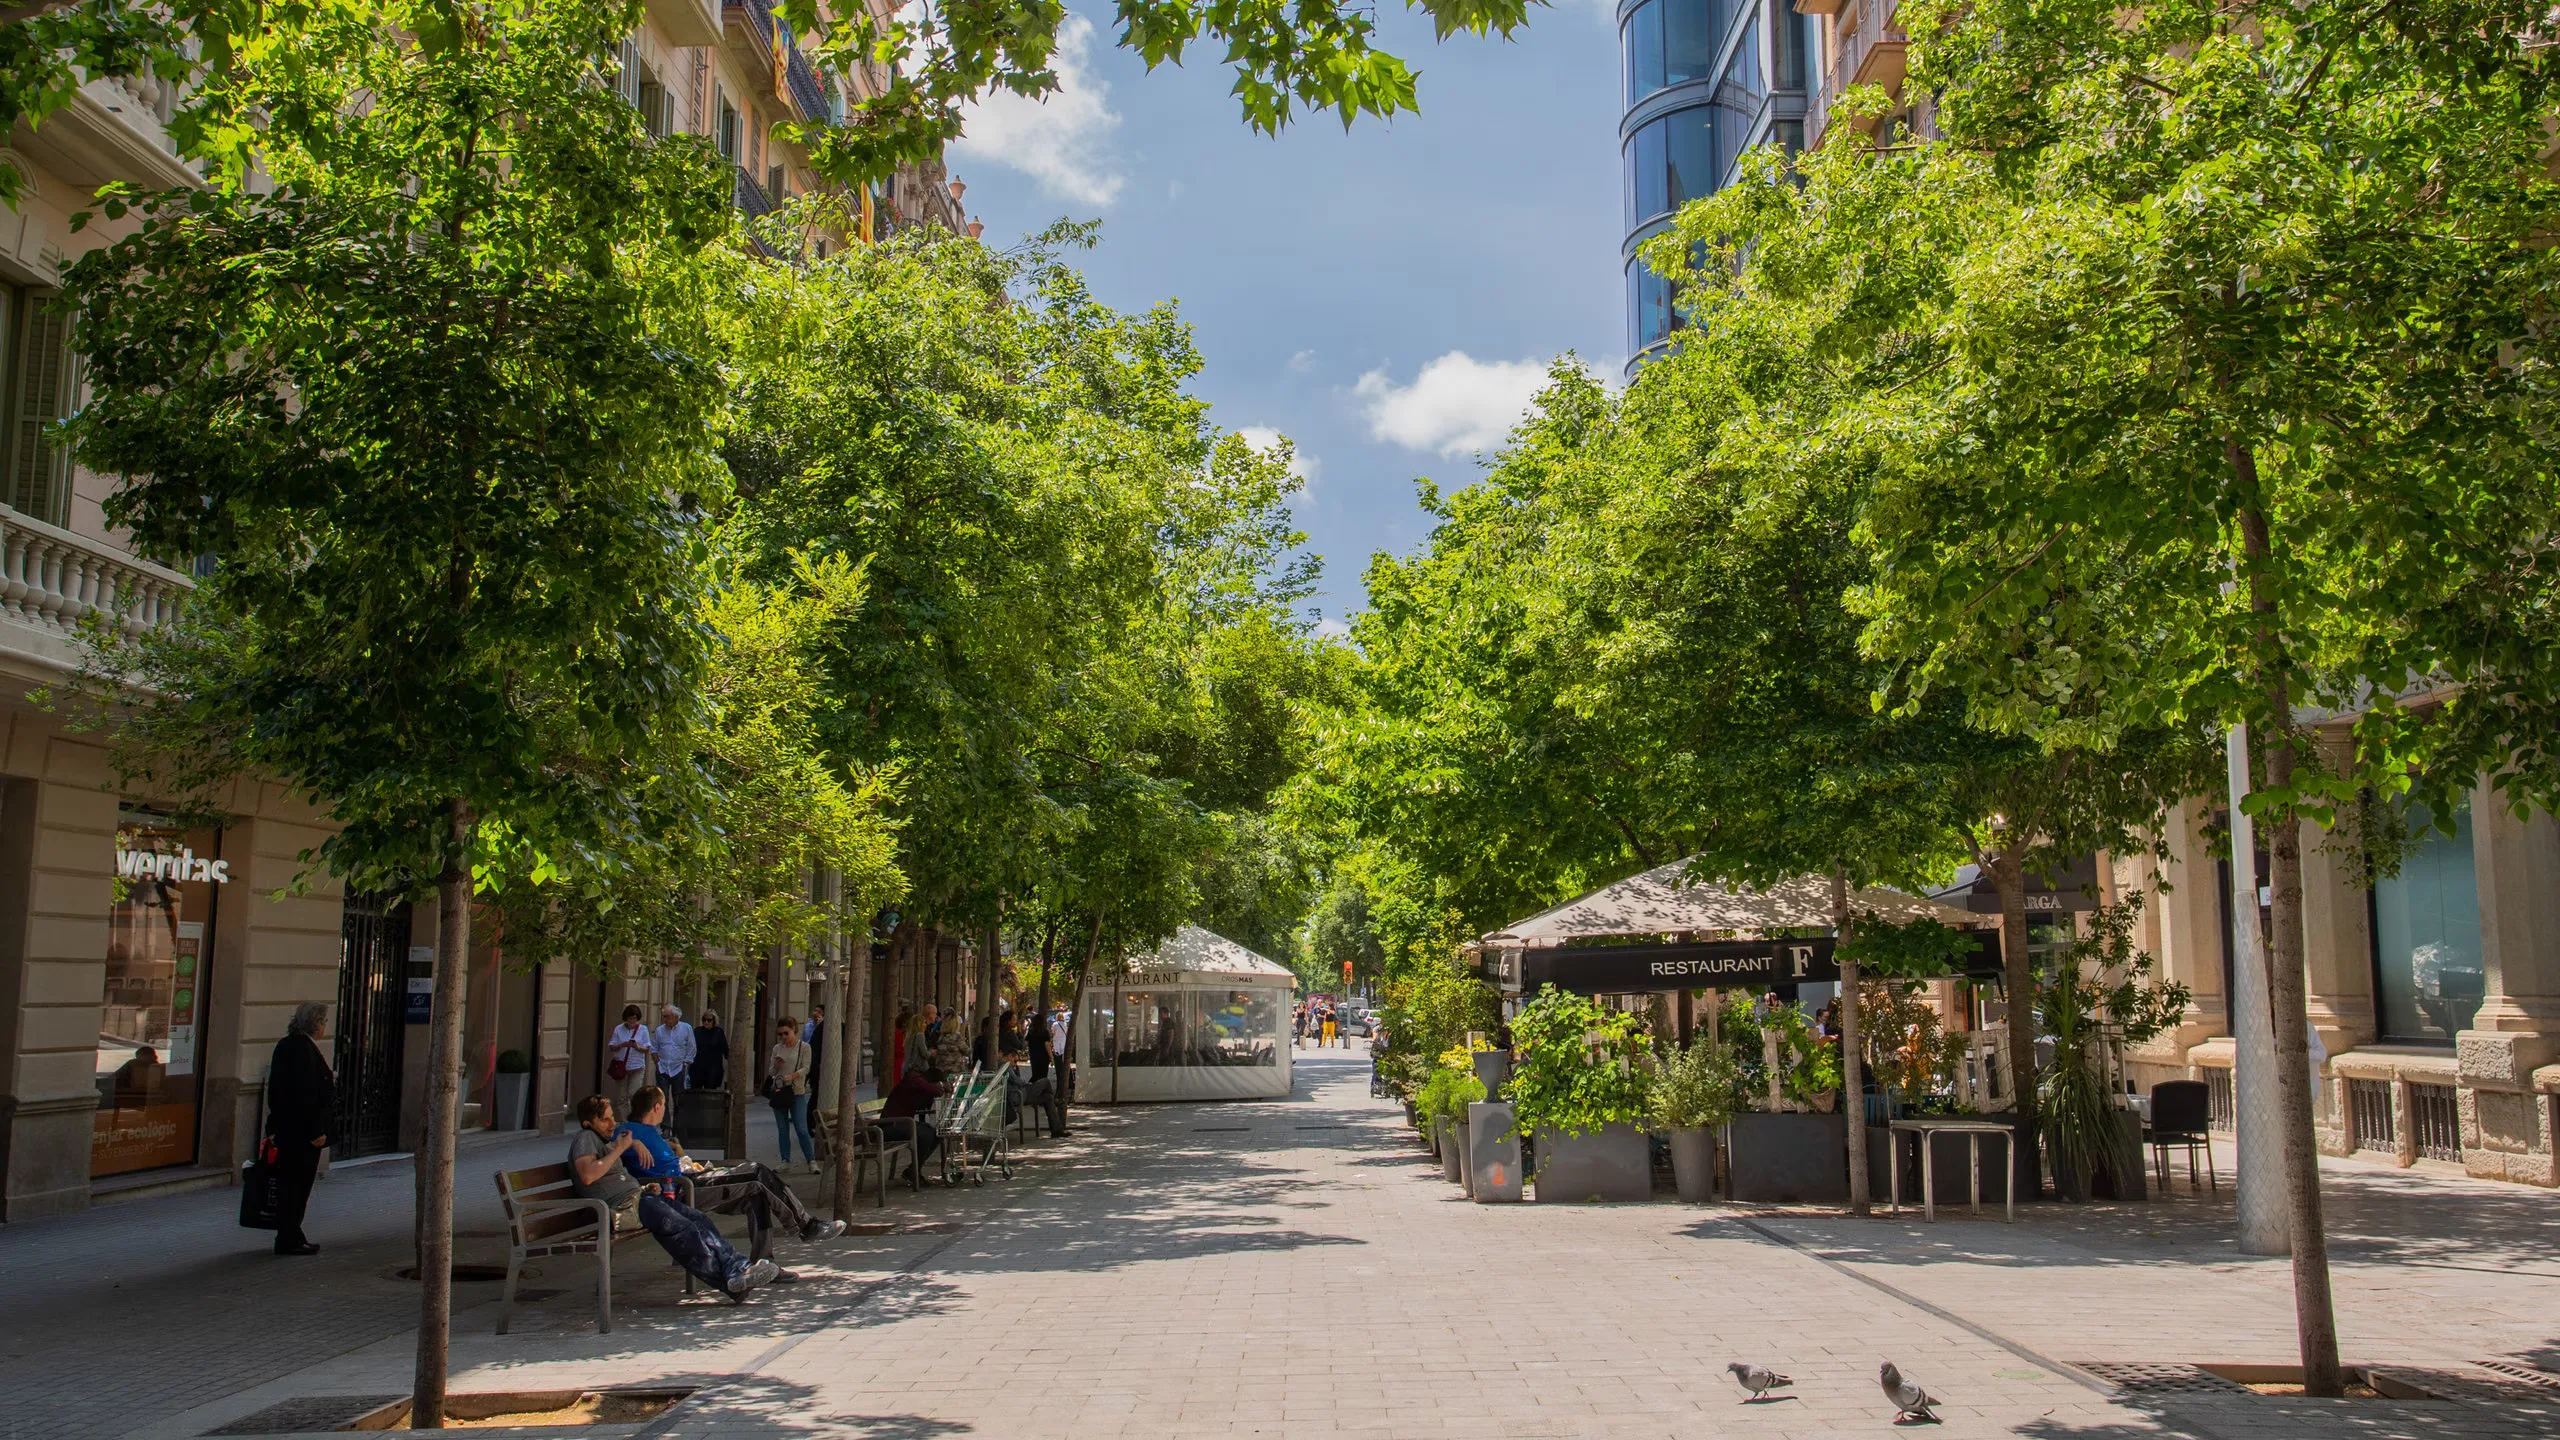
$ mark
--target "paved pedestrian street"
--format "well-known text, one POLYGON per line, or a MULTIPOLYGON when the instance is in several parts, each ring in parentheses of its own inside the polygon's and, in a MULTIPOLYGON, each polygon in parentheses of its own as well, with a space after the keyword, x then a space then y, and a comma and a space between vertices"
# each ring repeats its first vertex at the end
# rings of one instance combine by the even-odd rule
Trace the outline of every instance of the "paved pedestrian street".
MULTIPOLYGON (((695 1393, 656 1420, 583 1432, 657 1437, 1366 1435, 1411 1436, 1885 1436, 1897 1430, 1875 1376, 1886 1358, 1940 1399, 1938 1434, 2127 1440, 2143 1436, 2553 1437, 2560 1425, 2560 1196, 2342 1163, 2329 1169, 2342 1344, 2348 1361, 2411 1377, 2446 1399, 2310 1401, 2251 1394, 2184 1366, 2293 1360, 2288 1267, 2231 1250, 2228 1194, 2139 1206, 2031 1206, 2019 1223, 1721 1207, 1474 1205, 1440 1179, 1392 1105, 1366 1097, 1366 1057, 1303 1055, 1289 1101, 1078 1111, 1078 1135, 1027 1147, 1016 1177, 864 1207, 858 1233, 819 1248, 779 1242, 780 1258, 805 1277, 737 1306, 691 1297, 646 1238, 621 1249, 614 1332, 594 1333, 590 1260, 546 1263, 511 1335, 495 1335, 495 1284, 457 1286, 455 1392, 671 1387, 695 1393), (1758 1361, 1794 1378, 1788 1397, 1748 1405, 1724 1366, 1758 1361)), ((216 1190, 136 1202, 0 1231, 0 1267, 9 1276, 0 1436, 177 1438, 330 1426, 408 1388, 414 1287, 401 1277, 412 1175, 398 1162, 340 1168, 321 1185, 309 1230, 327 1249, 316 1260, 278 1260, 232 1223, 236 1193, 216 1190)), ((461 1260, 503 1262, 491 1172, 552 1159, 562 1142, 543 1138, 465 1151, 461 1260)))

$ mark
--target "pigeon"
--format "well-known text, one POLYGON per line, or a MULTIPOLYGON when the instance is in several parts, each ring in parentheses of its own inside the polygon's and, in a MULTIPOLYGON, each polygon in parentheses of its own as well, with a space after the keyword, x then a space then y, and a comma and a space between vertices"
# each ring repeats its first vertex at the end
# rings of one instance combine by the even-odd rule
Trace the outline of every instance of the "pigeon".
MULTIPOLYGON (((1791 1379, 1760 1365, 1734 1361, 1726 1367, 1751 1396, 1750 1403, 1769 1398, 1767 1391, 1791 1386, 1791 1379)), ((1782 1396, 1773 1398, 1792 1398, 1782 1396)))
POLYGON ((1906 1379, 1891 1361, 1884 1361, 1880 1369, 1880 1384, 1885 1394, 1897 1407, 1896 1422, 1915 1421, 1930 1423, 1939 1423, 1932 1409, 1933 1400, 1921 1386, 1906 1379))

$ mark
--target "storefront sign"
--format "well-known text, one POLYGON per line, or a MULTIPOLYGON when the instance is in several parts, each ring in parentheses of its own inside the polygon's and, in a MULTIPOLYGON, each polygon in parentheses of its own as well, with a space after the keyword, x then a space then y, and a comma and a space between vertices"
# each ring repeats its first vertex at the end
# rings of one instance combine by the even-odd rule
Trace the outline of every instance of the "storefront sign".
POLYGON ((131 850, 120 846, 115 851, 116 874, 123 879, 154 879, 177 882, 207 882, 224 885, 228 878, 228 861, 199 858, 191 848, 183 848, 174 854, 156 851, 131 850))
POLYGON ((434 980, 430 977, 413 977, 407 980, 404 1020, 407 1024, 426 1024, 432 1021, 434 980))
MULTIPOLYGON (((1772 986, 1836 981, 1839 977, 1832 937, 1620 946, 1528 948, 1520 956, 1520 989, 1531 994, 1548 984, 1580 994, 1631 994, 1714 988, 1758 989, 1772 986)), ((1977 951, 1965 973, 1997 973, 1998 964, 1997 934, 1977 931, 1977 951)))

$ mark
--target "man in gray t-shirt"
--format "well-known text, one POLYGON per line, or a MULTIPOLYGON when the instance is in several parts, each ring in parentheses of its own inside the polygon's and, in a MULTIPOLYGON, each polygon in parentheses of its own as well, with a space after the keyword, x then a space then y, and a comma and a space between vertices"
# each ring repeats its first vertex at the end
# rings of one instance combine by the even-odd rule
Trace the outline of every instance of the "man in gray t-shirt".
POLYGON ((770 1260, 750 1261, 734 1252, 706 1215, 642 1183, 622 1163, 622 1156, 640 1143, 633 1135, 616 1136, 613 1101, 602 1094, 582 1099, 576 1110, 580 1128, 571 1140, 569 1158, 574 1192, 582 1198, 600 1200, 618 1210, 635 1203, 638 1220, 677 1262, 695 1276, 736 1300, 774 1277, 777 1269, 770 1260))

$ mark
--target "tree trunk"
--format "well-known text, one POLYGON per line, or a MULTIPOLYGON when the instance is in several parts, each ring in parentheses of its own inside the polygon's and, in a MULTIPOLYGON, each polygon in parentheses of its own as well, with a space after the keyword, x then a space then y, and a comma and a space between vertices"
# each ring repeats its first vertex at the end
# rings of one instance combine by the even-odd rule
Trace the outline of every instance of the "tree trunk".
POLYGON ((2034 1070, 2035 1042, 2034 981, 2025 904, 2024 844, 2012 843, 1993 848, 1983 859, 1983 867, 1991 876, 2001 905, 2001 941, 2008 1038, 2008 1078, 2014 1113, 2012 1193, 2029 1199, 2041 1195, 2042 1181, 2034 1070))
POLYGON ((1042 960, 1037 992, 1036 1009, 1039 1014, 1045 1016, 1049 1010, 1057 924, 1054 920, 1043 930, 1042 947, 1042 960))
MULTIPOLYGON (((854 1182, 854 1144, 861 1128, 858 1088, 862 1034, 861 1012, 868 976, 868 923, 856 930, 839 914, 834 931, 835 965, 842 1008, 837 1028, 839 1054, 836 1103, 836 1144, 831 1156, 834 1184, 834 1219, 851 1222, 854 1182)), ((841 902, 841 875, 831 875, 830 900, 841 902)))
MULTIPOLYGON (((1854 960, 1839 959, 1841 1064, 1850 1208, 1853 1215, 1866 1216, 1870 1209, 1870 1182, 1866 1144, 1858 1004, 1859 967, 1854 960)), ((1854 917, 1850 908, 1845 870, 1835 864, 1831 874, 1831 906, 1836 945, 1845 946, 1853 937, 1854 917)))
POLYGON ((428 1104, 417 1164, 421 1177, 421 1201, 416 1220, 421 1302, 410 1422, 413 1429, 444 1428, 451 1309, 452 1219, 472 893, 470 851, 475 819, 466 803, 455 797, 444 804, 446 863, 438 877, 438 927, 432 1009, 428 1104))
POLYGON ((741 1026, 740 1005, 749 1003, 746 988, 735 972, 722 981, 721 1013, 730 1048, 723 1083, 728 1094, 723 1139, 723 1156, 732 1164, 744 1159, 746 1114, 740 1086, 744 1068, 751 1064, 752 1024, 741 1026))
MULTIPOLYGON (((2335 1397, 2343 1394, 2319 1180, 2309 1064, 2300 820, 2284 805, 2261 816, 2270 865, 2271 911, 2267 1005, 2283 1126, 2281 1138, 2299 1344, 2306 1395, 2335 1397)), ((2260 674, 2269 707, 2264 753, 2268 784, 2280 791, 2291 784, 2294 769, 2289 678, 2265 570, 2272 557, 2266 513, 2257 503, 2244 503, 2239 516, 2250 572, 2251 603, 2260 642, 2260 674)), ((2252 452, 2236 442, 2230 447, 2235 473, 2251 502, 2257 501, 2257 475, 2252 452)), ((2234 876, 2246 876, 2247 859, 2235 857, 2234 876)))

